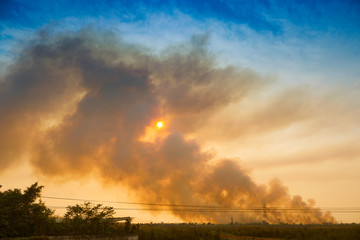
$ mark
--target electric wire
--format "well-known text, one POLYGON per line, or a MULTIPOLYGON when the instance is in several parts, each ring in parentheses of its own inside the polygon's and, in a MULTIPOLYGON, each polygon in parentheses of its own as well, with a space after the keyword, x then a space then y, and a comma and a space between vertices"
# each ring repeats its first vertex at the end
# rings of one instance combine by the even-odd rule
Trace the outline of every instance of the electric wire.
MULTIPOLYGON (((311 213, 327 211, 331 211, 331 213, 360 213, 360 207, 324 207, 322 208, 318 207, 314 208, 306 207, 301 208, 291 207, 272 207, 274 206, 254 207, 240 208, 230 207, 199 205, 176 204, 156 203, 135 202, 123 201, 93 200, 95 199, 70 198, 66 197, 43 196, 40 198, 57 200, 74 201, 92 202, 105 203, 120 204, 129 205, 135 205, 148 206, 147 208, 133 207, 112 207, 118 211, 164 211, 179 212, 177 211, 186 212, 198 212, 221 213, 235 213, 237 212, 242 213, 255 212, 262 213, 266 211, 268 213, 273 213, 275 214, 280 212, 293 213, 311 213)), ((56 209, 65 209, 68 207, 62 206, 49 206, 49 208, 56 209)))

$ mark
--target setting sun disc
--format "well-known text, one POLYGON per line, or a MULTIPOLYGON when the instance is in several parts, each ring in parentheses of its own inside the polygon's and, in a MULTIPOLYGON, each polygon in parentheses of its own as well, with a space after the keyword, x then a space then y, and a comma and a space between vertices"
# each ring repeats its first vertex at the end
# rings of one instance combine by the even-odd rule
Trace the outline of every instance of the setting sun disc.
POLYGON ((159 121, 159 123, 158 121, 156 125, 158 128, 162 128, 163 126, 163 122, 159 121))

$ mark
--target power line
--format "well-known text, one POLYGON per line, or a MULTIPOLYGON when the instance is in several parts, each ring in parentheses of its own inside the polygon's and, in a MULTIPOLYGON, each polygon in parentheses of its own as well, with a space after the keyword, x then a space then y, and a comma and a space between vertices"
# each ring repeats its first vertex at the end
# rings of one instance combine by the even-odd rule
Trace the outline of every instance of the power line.
MULTIPOLYGON (((120 201, 114 201, 100 200, 88 199, 70 198, 62 197, 44 196, 41 198, 50 199, 62 200, 73 201, 79 201, 98 202, 118 204, 135 205, 152 206, 156 206, 157 208, 116 208, 115 206, 114 210, 127 211, 167 211, 198 212, 260 212, 264 212, 264 207, 252 208, 241 208, 227 207, 215 206, 197 205, 175 204, 153 203, 136 202, 120 201), (172 207, 170 208, 159 208, 160 207, 172 207)), ((278 208, 274 207, 267 207, 266 210, 269 213, 283 212, 294 213, 310 213, 326 211, 330 211, 333 213, 360 213, 360 207, 343 207, 305 208, 297 208, 291 207, 287 208, 281 207, 278 208)), ((67 207, 59 206, 53 206, 49 208, 60 209, 64 209, 67 207)))
MULTIPOLYGON (((181 212, 199 212, 220 213, 250 213, 248 212, 257 213, 262 213, 263 209, 195 209, 171 208, 173 209, 165 208, 114 208, 114 210, 123 211, 160 211, 181 212)), ((291 213, 312 213, 321 212, 321 210, 312 209, 310 210, 301 210, 295 209, 289 210, 279 209, 281 210, 271 211, 267 212, 270 213, 284 212, 291 213)), ((360 210, 338 210, 333 212, 331 213, 360 213, 360 210)), ((66 209, 66 207, 62 206, 49 206, 49 208, 56 209, 66 209)))
POLYGON ((120 204, 137 205, 156 206, 175 207, 194 208, 205 208, 203 207, 210 208, 222 208, 224 207, 214 206, 196 205, 176 204, 155 203, 153 203, 135 202, 117 201, 98 200, 88 199, 68 198, 60 197, 56 197, 44 196, 41 198, 52 199, 62 200, 79 201, 99 202, 109 203, 120 204))

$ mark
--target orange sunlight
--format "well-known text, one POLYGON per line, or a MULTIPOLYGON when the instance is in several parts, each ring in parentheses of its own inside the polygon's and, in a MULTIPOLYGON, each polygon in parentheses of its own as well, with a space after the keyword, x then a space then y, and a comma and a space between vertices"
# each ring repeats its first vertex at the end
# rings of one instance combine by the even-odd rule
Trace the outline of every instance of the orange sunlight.
POLYGON ((144 142, 155 142, 156 139, 160 139, 167 135, 167 133, 165 125, 163 120, 159 120, 152 122, 146 129, 144 134, 139 138, 139 141, 144 142), (160 130, 162 131, 159 131, 160 130))

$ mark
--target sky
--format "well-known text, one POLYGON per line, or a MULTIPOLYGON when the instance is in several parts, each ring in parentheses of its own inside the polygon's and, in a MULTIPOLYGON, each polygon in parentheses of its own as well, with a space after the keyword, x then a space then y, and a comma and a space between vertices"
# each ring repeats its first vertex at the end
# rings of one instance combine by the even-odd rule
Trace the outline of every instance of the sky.
POLYGON ((253 222, 265 220, 261 208, 268 207, 267 221, 272 223, 285 222, 291 223, 360 222, 360 173, 360 5, 358 1, 227 1, 34 1, 0 0, 0 183, 2 189, 26 187, 37 181, 45 186, 42 199, 60 215, 65 211, 64 206, 80 202, 45 197, 97 200, 117 208, 117 216, 133 216, 135 222, 202 222, 227 223, 232 217, 239 222, 253 222), (204 205, 224 210, 259 208, 260 212, 212 211, 199 211, 204 205), (160 203, 159 210, 149 205, 123 203, 160 203), (297 212, 274 210, 282 208, 301 210, 297 212), (156 128, 157 121, 163 121, 164 127, 156 128), (188 205, 198 207, 189 212, 188 205))

